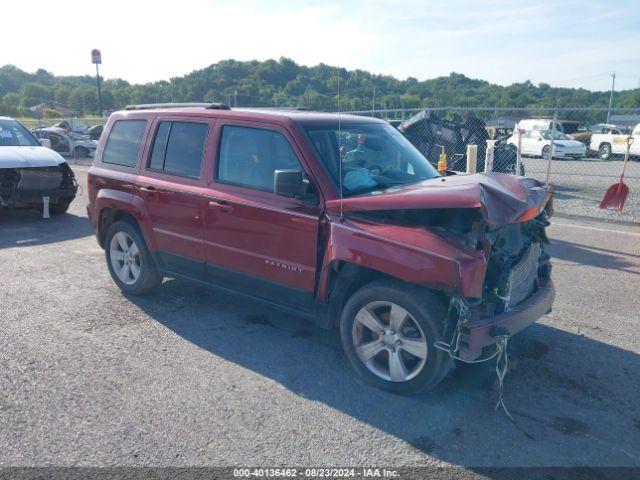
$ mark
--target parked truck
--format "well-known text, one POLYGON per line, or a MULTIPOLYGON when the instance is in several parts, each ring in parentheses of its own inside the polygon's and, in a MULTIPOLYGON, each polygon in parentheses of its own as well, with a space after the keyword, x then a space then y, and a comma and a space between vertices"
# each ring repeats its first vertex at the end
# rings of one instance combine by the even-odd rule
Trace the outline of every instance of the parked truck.
MULTIPOLYGON (((612 128, 603 129, 603 133, 596 133, 591 136, 589 148, 592 152, 597 152, 599 158, 603 160, 609 160, 615 155, 624 155, 626 151, 629 134, 625 133, 622 129, 612 128)), ((637 124, 633 129, 630 135, 634 140, 631 144, 629 154, 636 156, 640 156, 640 124, 637 124)))

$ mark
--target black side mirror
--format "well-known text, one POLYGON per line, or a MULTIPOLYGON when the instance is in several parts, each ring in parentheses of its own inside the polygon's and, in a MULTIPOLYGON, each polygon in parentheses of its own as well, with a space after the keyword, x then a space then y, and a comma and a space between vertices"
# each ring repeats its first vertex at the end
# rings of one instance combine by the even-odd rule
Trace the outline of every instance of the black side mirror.
POLYGON ((310 184, 304 173, 300 170, 286 169, 282 169, 274 171, 274 193, 286 197, 301 198, 306 197, 310 190, 310 184))

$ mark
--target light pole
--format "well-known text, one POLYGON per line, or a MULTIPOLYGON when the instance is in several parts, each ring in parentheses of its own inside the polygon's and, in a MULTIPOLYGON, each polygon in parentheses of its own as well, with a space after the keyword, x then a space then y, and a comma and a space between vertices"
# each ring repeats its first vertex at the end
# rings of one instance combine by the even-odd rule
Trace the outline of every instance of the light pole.
POLYGON ((614 90, 616 74, 615 73, 611 73, 612 81, 609 103, 607 114, 607 118, 606 123, 609 124, 612 104, 612 99, 614 90))
POLYGON ((375 111, 376 93, 376 88, 374 85, 373 90, 372 107, 373 114, 371 115, 374 116, 375 116, 375 111))
POLYGON ((101 64, 101 52, 97 49, 93 49, 91 52, 92 63, 96 64, 96 75, 98 95, 99 111, 99 116, 102 117, 103 115, 102 99, 101 90, 101 85, 98 65, 101 64))

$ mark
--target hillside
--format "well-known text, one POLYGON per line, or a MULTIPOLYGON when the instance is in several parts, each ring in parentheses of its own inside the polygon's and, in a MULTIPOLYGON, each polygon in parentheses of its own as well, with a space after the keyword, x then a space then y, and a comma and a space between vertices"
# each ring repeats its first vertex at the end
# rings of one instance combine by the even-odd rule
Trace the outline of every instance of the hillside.
MULTIPOLYGON (((338 88, 340 88, 340 110, 369 110, 375 104, 375 109, 447 106, 531 107, 536 106, 607 107, 609 92, 594 92, 583 89, 555 88, 543 83, 538 85, 527 82, 500 86, 452 72, 449 76, 420 81, 414 78, 400 80, 390 76, 377 75, 361 70, 348 70, 321 64, 311 67, 299 65, 287 58, 279 60, 253 61, 224 60, 210 66, 170 80, 141 84, 131 84, 121 79, 108 79, 103 82, 104 109, 108 111, 133 103, 200 101, 216 101, 246 106, 297 106, 323 110, 337 110, 338 88)), ((46 102, 66 107, 82 114, 96 114, 98 107, 95 78, 88 76, 55 76, 43 69, 30 74, 9 64, 0 68, 0 114, 19 115, 29 114, 29 107, 46 102)), ((614 106, 618 108, 640 107, 640 88, 615 93, 614 106)), ((49 116, 56 116, 56 112, 46 111, 49 116)))

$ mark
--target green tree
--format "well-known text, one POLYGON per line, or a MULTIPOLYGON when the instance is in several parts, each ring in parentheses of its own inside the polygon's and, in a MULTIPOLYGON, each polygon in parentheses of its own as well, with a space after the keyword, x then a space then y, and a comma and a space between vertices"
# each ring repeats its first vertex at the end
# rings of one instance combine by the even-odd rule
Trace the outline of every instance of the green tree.
POLYGON ((68 99, 68 104, 72 109, 78 111, 76 112, 82 113, 84 109, 83 94, 83 89, 79 87, 75 87, 71 92, 68 99))
POLYGON ((87 88, 83 90, 82 94, 83 108, 83 114, 98 114, 98 98, 97 93, 95 90, 87 88))
POLYGON ((33 82, 29 82, 22 87, 21 92, 21 103, 28 107, 44 102, 53 101, 54 97, 52 88, 44 84, 33 82))
POLYGON ((20 105, 21 97, 18 93, 12 92, 8 93, 3 96, 2 103, 6 104, 7 105, 16 107, 20 105))
POLYGON ((54 89, 54 96, 55 102, 63 105, 67 105, 71 92, 71 88, 65 85, 57 85, 54 89))
MULTIPOLYGON (((608 91, 591 92, 584 89, 555 88, 545 83, 535 85, 529 81, 505 86, 495 85, 457 73, 422 81, 412 77, 402 80, 385 75, 375 75, 361 69, 349 70, 325 64, 308 67, 299 65, 286 57, 275 60, 241 62, 232 59, 224 60, 183 76, 155 82, 133 85, 122 79, 105 79, 103 83, 103 105, 105 110, 121 108, 130 103, 139 103, 201 101, 233 101, 236 91, 239 105, 251 105, 304 106, 317 109, 334 110, 338 108, 338 84, 340 88, 340 110, 366 110, 371 108, 374 88, 376 93, 376 108, 413 108, 439 106, 512 107, 545 107, 564 106, 587 107, 606 107, 608 103, 608 91)), ((92 113, 97 111, 95 80, 92 76, 56 76, 41 68, 34 73, 25 72, 12 65, 0 66, 0 97, 7 106, 29 106, 54 100, 81 112, 92 113)), ((640 108, 640 89, 615 92, 613 107, 640 108)))

